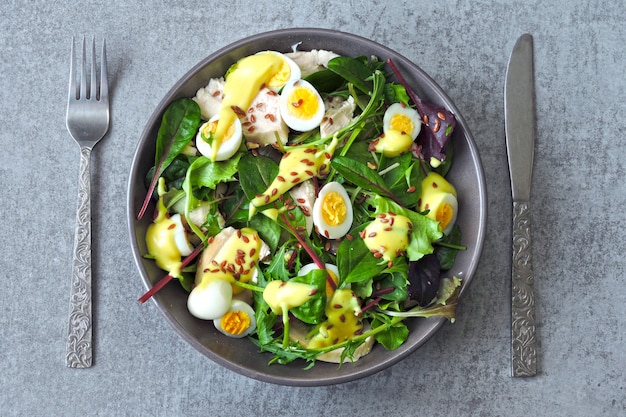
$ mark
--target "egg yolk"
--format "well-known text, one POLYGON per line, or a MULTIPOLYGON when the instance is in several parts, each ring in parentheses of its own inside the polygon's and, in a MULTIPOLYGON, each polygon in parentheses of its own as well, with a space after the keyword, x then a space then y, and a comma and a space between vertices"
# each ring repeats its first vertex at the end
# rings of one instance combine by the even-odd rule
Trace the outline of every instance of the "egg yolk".
POLYGON ((242 311, 229 311, 220 319, 220 323, 223 330, 228 333, 234 335, 240 335, 250 327, 251 321, 249 316, 246 312, 242 311))
POLYGON ((319 106, 315 93, 307 88, 301 87, 295 87, 288 98, 288 111, 293 115, 299 119, 307 120, 312 118, 317 113, 319 106))
POLYGON ((413 131, 414 125, 411 119, 407 116, 403 114, 399 113, 392 116, 390 123, 390 129, 396 130, 404 133, 409 134, 413 131))
POLYGON ((278 72, 272 76, 266 84, 269 89, 279 88, 285 85, 289 80, 291 76, 291 68, 287 62, 283 61, 283 62, 278 72))
POLYGON ((358 302, 351 289, 340 289, 335 292, 326 309, 327 320, 319 326, 319 333, 312 338, 309 347, 312 348, 321 348, 333 345, 353 338, 361 334, 363 330, 363 324, 359 317, 361 309, 358 302))
POLYGON ((454 211, 453 207, 449 204, 442 204, 439 208, 436 214, 436 220, 441 223, 441 227, 445 230, 452 220, 453 219, 454 211))
MULTIPOLYGON (((210 140, 207 140, 212 137, 210 136, 216 132, 219 120, 215 120, 215 121, 205 124, 202 130, 203 139, 208 143, 211 144, 210 140)), ((233 136, 234 132, 234 125, 232 122, 228 127, 224 135, 222 142, 226 142, 233 136)))
POLYGON ((322 216, 327 225, 332 226, 336 226, 341 224, 345 221, 347 210, 345 201, 338 192, 333 191, 328 193, 324 198, 321 208, 322 208, 322 216))

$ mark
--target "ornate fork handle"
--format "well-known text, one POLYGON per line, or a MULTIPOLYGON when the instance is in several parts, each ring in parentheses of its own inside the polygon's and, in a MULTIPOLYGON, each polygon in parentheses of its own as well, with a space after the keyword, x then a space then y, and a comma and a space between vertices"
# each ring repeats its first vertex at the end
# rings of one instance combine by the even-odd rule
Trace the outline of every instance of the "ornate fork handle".
POLYGON ((530 229, 529 202, 513 202, 513 248, 512 273, 512 376, 532 376, 536 374, 536 337, 533 284, 534 278, 532 270, 531 242, 530 229))
POLYGON ((72 267, 69 325, 67 343, 66 366, 76 368, 84 368, 92 366, 92 313, 91 290, 91 213, 90 190, 90 161, 91 147, 81 146, 81 152, 78 191, 78 204, 76 220, 74 251, 72 267))

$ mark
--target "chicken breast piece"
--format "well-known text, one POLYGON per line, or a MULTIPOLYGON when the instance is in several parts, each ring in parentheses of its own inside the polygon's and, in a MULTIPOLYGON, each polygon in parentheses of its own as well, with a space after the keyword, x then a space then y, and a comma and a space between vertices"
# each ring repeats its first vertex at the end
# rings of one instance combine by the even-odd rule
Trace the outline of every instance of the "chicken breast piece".
POLYGON ((336 53, 325 50, 313 50, 309 51, 298 51, 284 54, 293 60, 301 68, 301 77, 303 78, 326 67, 329 61, 333 58, 338 56, 336 53))
POLYGON ((261 146, 275 144, 279 139, 282 144, 287 144, 289 130, 280 113, 280 95, 267 88, 262 88, 252 102, 247 111, 245 116, 240 118, 242 124, 243 134, 251 149, 250 143, 257 144, 261 146))
POLYGON ((219 114, 222 102, 224 85, 225 83, 224 78, 220 78, 216 79, 211 79, 206 87, 200 88, 193 99, 199 105, 203 119, 208 120, 215 115, 219 114))
POLYGON ((351 95, 347 101, 340 97, 330 97, 326 99, 324 104, 326 109, 324 117, 320 126, 321 137, 329 137, 338 131, 347 126, 353 121, 353 115, 357 105, 351 95))

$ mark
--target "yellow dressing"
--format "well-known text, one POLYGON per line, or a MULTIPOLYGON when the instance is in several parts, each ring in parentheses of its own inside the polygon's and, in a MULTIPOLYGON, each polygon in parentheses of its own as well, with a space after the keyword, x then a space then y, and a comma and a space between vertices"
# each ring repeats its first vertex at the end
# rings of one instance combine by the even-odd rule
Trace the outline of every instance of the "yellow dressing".
POLYGON ((287 282, 275 280, 268 283, 263 292, 263 297, 274 313, 279 314, 291 309, 298 307, 307 302, 315 293, 316 287, 308 284, 295 282, 287 282))
POLYGON ((363 330, 363 325, 359 317, 361 311, 358 300, 350 289, 337 289, 327 304, 326 311, 327 320, 320 325, 318 333, 311 338, 308 348, 321 348, 329 346, 349 340, 361 334, 363 330))
POLYGON ((283 64, 283 60, 278 56, 271 54, 256 54, 244 58, 237 62, 233 68, 228 74, 225 83, 223 91, 223 99, 220 111, 218 124, 214 134, 214 140, 212 148, 213 155, 210 159, 215 160, 217 154, 217 150, 225 137, 229 127, 231 126, 237 116, 233 108, 238 109, 245 112, 264 84, 268 82, 281 68, 283 64))
POLYGON ((400 130, 391 129, 388 130, 372 143, 372 150, 376 152, 384 154, 385 156, 392 157, 397 156, 409 150, 413 142, 413 138, 408 134, 400 130))
POLYGON ((338 138, 334 138, 326 147, 318 147, 312 146, 292 149, 283 155, 279 164, 279 173, 264 193, 258 195, 251 201, 250 210, 250 218, 254 215, 256 208, 273 202, 296 185, 313 177, 322 177, 328 174, 330 167, 330 162, 338 142, 338 138))
MULTIPOLYGON (((257 264, 262 243, 256 231, 250 228, 244 228, 231 234, 218 250, 214 257, 199 275, 197 275, 196 284, 199 287, 204 288, 211 282, 218 280, 224 280, 231 283, 238 281, 246 283, 250 281, 257 264)), ((243 291, 242 287, 233 284, 233 294, 238 294, 243 291)))
POLYGON ((451 194, 456 197, 457 195, 455 187, 450 183, 441 175, 433 171, 426 176, 422 182, 422 200, 430 195, 438 193, 447 193, 451 194))
POLYGON ((383 213, 376 217, 361 234, 365 244, 375 257, 389 261, 404 253, 408 247, 409 243, 409 234, 412 228, 412 224, 408 218, 404 216, 391 213, 383 213))
POLYGON ((157 191, 159 198, 157 205, 157 215, 153 222, 148 228, 146 234, 146 242, 148 254, 154 258, 158 267, 168 272, 173 277, 180 275, 181 263, 181 254, 176 244, 173 231, 178 225, 167 216, 167 210, 163 202, 163 194, 165 194, 165 183, 163 178, 159 178, 158 182, 157 191))
POLYGON ((176 245, 172 229, 178 226, 169 218, 163 216, 163 218, 152 223, 148 228, 146 235, 146 241, 148 253, 155 258, 156 263, 159 268, 168 271, 171 276, 176 276, 180 274, 181 260, 181 254, 176 245))
POLYGON ((281 60, 282 63, 279 70, 266 82, 266 86, 271 89, 278 89, 285 85, 289 80, 291 76, 291 68, 287 62, 283 60, 281 60))

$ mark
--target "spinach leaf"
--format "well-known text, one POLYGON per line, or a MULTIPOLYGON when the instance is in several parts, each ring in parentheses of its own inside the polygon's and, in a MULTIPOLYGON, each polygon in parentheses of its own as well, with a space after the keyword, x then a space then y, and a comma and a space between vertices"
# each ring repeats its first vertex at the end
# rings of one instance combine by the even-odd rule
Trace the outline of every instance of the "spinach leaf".
POLYGON ((271 159, 262 155, 254 156, 251 154, 246 154, 241 159, 239 167, 239 181, 244 192, 249 200, 253 200, 258 194, 262 194, 272 182, 278 173, 278 164, 271 159))
POLYGON ((382 288, 393 288, 393 291, 381 295, 381 298, 385 300, 396 301, 403 301, 407 299, 408 295, 408 291, 407 286, 408 282, 407 277, 408 265, 404 257, 399 257, 394 260, 392 267, 384 270, 382 272, 383 279, 376 281, 376 285, 382 288))
POLYGON ((382 262, 374 257, 357 233, 367 225, 364 225, 350 233, 353 239, 344 239, 340 244, 337 251, 336 261, 339 272, 340 286, 347 284, 365 282, 378 274, 387 267, 387 262, 382 262))
POLYGON ((348 181, 359 187, 371 192, 390 198, 400 205, 404 204, 391 192, 382 177, 374 170, 368 167, 366 164, 344 156, 335 156, 331 162, 331 166, 348 181))
POLYGON ((308 299, 304 304, 290 310, 291 313, 297 318, 305 323, 312 324, 319 324, 325 319, 326 293, 326 282, 328 274, 326 270, 314 269, 307 274, 302 276, 297 276, 290 281, 308 284, 314 286, 316 290, 315 294, 308 299))
POLYGON ((375 339, 388 350, 393 350, 397 348, 405 342, 409 333, 408 329, 404 323, 400 322, 394 322, 393 319, 382 314, 376 314, 374 319, 371 322, 372 329, 387 328, 375 334, 375 339))
POLYGON ((446 236, 440 241, 436 251, 437 258, 441 264, 441 269, 448 270, 452 268, 457 254, 460 249, 465 249, 461 246, 461 231, 458 225, 455 225, 452 229, 449 235, 446 236))
POLYGON ((257 231, 262 240, 269 246, 271 253, 274 253, 279 243, 281 235, 281 228, 279 224, 266 216, 254 216, 249 222, 249 226, 257 231))
POLYGON ((322 69, 311 74, 304 78, 309 82, 321 93, 325 93, 327 94, 336 92, 345 82, 344 78, 335 72, 328 69, 322 69))
POLYGON ((182 98, 170 104, 164 113, 157 137, 155 157, 155 165, 160 167, 159 174, 163 171, 191 140, 196 134, 201 119, 200 108, 196 102, 187 98, 182 98))
POLYGON ((364 94, 370 94, 372 91, 372 84, 366 80, 372 76, 373 72, 367 65, 357 59, 343 56, 339 56, 332 59, 328 63, 327 68, 339 75, 347 81, 352 84, 364 94))

